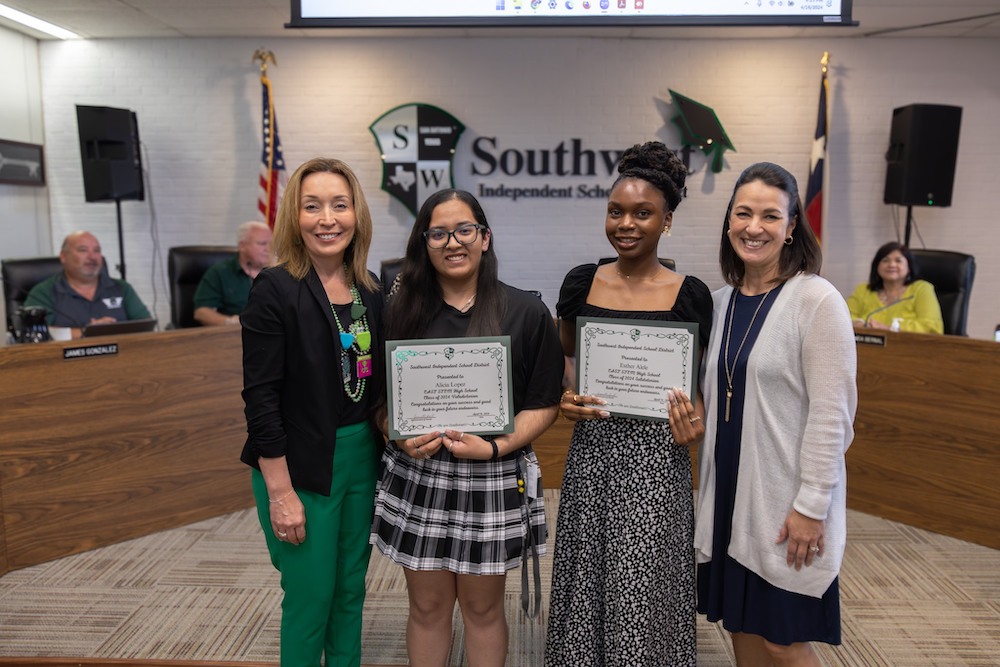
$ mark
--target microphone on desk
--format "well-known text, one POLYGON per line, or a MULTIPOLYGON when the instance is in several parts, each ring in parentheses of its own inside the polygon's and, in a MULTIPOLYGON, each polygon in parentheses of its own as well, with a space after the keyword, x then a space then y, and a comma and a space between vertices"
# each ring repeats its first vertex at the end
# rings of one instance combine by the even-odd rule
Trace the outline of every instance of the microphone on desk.
POLYGON ((864 326, 868 327, 870 324, 870 320, 873 315, 892 307, 904 301, 908 300, 913 299, 912 295, 897 300, 889 304, 884 305, 872 311, 865 317, 864 322, 864 326))

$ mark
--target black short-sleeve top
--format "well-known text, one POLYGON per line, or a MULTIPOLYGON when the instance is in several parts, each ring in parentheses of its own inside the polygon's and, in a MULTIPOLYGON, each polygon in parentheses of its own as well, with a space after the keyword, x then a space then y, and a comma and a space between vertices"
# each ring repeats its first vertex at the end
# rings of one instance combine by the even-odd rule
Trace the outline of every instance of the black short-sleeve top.
POLYGON ((685 276, 673 307, 666 311, 626 311, 603 308, 586 302, 598 265, 594 264, 585 264, 576 267, 568 272, 562 284, 556 310, 559 319, 572 320, 579 316, 693 322, 699 324, 699 338, 702 351, 707 347, 712 324, 713 304, 711 294, 707 286, 699 279, 690 275, 685 276))
MULTIPOLYGON (((515 414, 525 409, 537 409, 559 404, 564 366, 563 355, 557 332, 549 310, 538 296, 501 283, 506 299, 506 308, 501 324, 502 334, 511 336, 511 363, 513 408, 515 414)), ((423 333, 425 338, 445 338, 464 337, 468 328, 473 308, 464 313, 446 304, 423 333)))

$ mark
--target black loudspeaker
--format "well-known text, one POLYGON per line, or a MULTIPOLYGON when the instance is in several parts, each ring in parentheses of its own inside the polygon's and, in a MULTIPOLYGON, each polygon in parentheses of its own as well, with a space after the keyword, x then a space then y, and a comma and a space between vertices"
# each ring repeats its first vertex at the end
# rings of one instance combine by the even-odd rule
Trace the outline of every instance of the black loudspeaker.
POLYGON ((114 200, 144 200, 144 192, 141 157, 136 114, 125 109, 76 105, 81 156, 86 202, 114 200))
POLYGON ((893 110, 889 149, 886 154, 887 168, 884 196, 884 203, 908 206, 951 206, 962 108, 943 105, 913 104, 893 110))

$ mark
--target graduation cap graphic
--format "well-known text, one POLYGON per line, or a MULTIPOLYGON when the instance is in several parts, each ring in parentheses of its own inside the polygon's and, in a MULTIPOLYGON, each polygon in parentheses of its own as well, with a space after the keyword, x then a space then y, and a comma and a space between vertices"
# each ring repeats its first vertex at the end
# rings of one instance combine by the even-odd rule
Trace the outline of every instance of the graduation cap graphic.
POLYGON ((713 172, 720 173, 723 167, 723 155, 726 149, 736 151, 713 109, 690 98, 668 89, 679 113, 671 119, 680 130, 685 164, 692 148, 703 151, 710 158, 713 172))

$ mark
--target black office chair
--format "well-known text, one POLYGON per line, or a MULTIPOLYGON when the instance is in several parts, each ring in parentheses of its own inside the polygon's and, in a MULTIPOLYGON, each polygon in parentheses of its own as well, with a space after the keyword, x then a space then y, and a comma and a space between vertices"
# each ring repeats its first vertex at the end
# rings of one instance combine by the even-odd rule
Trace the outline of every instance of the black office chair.
POLYGON ((213 265, 231 257, 236 253, 236 247, 224 246, 195 245, 171 247, 168 252, 168 275, 170 291, 171 321, 172 328, 187 328, 201 326, 194 318, 194 309, 193 298, 198 285, 205 272, 213 265))
POLYGON ((942 311, 945 334, 966 336, 969 305, 976 267, 974 257, 964 253, 942 250, 910 249, 917 264, 917 275, 933 285, 942 311))
POLYGON ((13 316, 23 304, 30 290, 38 283, 62 271, 62 266, 58 256, 17 259, 8 259, 0 261, 0 272, 2 276, 6 315, 7 329, 11 329, 13 316))
POLYGON ((383 291, 388 294, 396 277, 401 270, 405 258, 391 258, 393 259, 382 260, 380 267, 380 280, 382 284, 383 291))
MULTIPOLYGON (((670 258, 659 258, 660 264, 672 271, 676 271, 676 267, 675 260, 670 258)), ((601 265, 613 262, 617 260, 617 257, 606 257, 599 259, 598 264, 601 265)))

